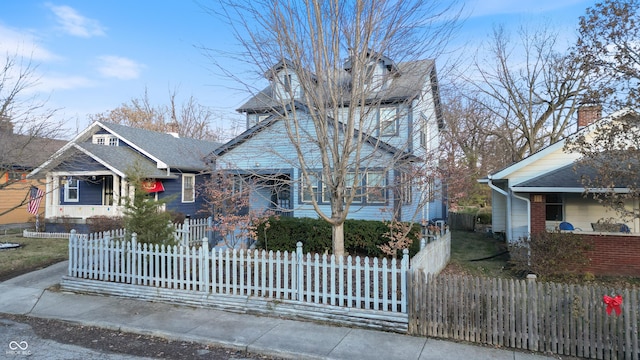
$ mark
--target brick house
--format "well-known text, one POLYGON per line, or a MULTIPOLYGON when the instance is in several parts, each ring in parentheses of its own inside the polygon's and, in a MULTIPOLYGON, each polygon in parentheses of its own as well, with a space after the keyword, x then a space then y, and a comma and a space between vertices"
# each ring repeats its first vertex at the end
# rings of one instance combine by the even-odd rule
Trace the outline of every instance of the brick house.
MULTIPOLYGON (((479 181, 488 185, 492 190, 492 226, 494 233, 503 233, 507 242, 513 242, 536 233, 555 230, 570 231, 580 234, 593 245, 589 255, 591 262, 590 268, 584 270, 600 275, 617 275, 640 276, 640 219, 626 220, 620 219, 618 214, 605 207, 586 193, 581 181, 582 175, 595 170, 584 167, 576 167, 575 162, 580 156, 576 153, 569 153, 564 150, 566 138, 539 151, 520 161, 489 175, 479 181), (609 225, 601 225, 599 220, 612 218, 616 221, 609 225)), ((631 117, 636 118, 640 115, 632 110, 624 109, 605 117, 600 117, 600 107, 586 106, 578 110, 578 131, 569 137, 587 135, 600 123, 622 121, 631 117)), ((640 208, 639 199, 634 199, 623 204, 629 208, 640 208)))

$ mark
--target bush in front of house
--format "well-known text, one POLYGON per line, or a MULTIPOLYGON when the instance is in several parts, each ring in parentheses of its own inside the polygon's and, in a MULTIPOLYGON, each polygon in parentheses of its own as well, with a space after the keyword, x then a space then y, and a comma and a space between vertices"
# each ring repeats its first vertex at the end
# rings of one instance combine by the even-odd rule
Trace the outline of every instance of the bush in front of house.
MULTIPOLYGON (((331 253, 332 245, 331 225, 322 219, 304 218, 280 217, 270 219, 257 226, 257 248, 266 250, 295 252, 297 242, 301 241, 303 245, 303 252, 320 253, 331 253)), ((347 220, 344 225, 345 251, 352 255, 375 257, 384 257, 385 255, 378 246, 386 243, 390 240, 383 235, 390 230, 387 222, 368 220, 347 220)), ((413 241, 409 249, 411 257, 419 251, 420 241, 420 224, 413 224, 412 230, 409 236, 413 241)), ((402 257, 403 252, 399 251, 398 258, 402 257)))
POLYGON ((543 232, 532 235, 528 238, 522 238, 509 246, 510 258, 510 264, 516 272, 524 274, 531 273, 535 274, 544 279, 567 277, 580 273, 584 267, 589 265, 590 260, 587 254, 591 247, 590 243, 584 240, 582 236, 578 234, 555 231, 556 232, 543 232))
POLYGON ((95 233, 107 231, 116 230, 124 228, 124 221, 122 217, 107 216, 101 215, 103 216, 94 216, 87 219, 89 233, 95 233))
POLYGON ((174 234, 175 230, 172 223, 172 215, 162 209, 172 198, 167 198, 160 200, 155 200, 155 196, 146 192, 142 185, 145 178, 139 175, 141 172, 134 169, 127 174, 130 183, 135 186, 135 190, 133 198, 126 197, 123 212, 123 220, 126 231, 127 240, 129 240, 132 234, 137 233, 137 243, 173 245, 177 244, 174 234))

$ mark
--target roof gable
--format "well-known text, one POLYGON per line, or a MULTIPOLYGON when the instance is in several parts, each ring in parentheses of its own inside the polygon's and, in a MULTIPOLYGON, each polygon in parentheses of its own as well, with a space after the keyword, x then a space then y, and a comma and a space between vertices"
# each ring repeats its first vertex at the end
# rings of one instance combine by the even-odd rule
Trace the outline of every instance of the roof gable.
MULTIPOLYGON (((487 179, 507 179, 515 173, 522 170, 538 161, 542 160, 563 149, 568 139, 572 139, 589 133, 595 130, 597 126, 600 126, 609 122, 615 121, 630 115, 638 115, 632 109, 625 108, 591 123, 591 124, 580 129, 574 133, 560 140, 555 143, 551 144, 535 153, 530 155, 524 159, 517 162, 489 175, 487 179)), ((564 157, 562 166, 572 163, 577 158, 577 154, 568 154, 564 157)), ((560 166, 558 166, 547 169, 551 172, 560 166)))
MULTIPOLYGON (((408 101, 419 97, 425 89, 438 89, 437 83, 433 83, 436 79, 434 75, 435 66, 435 62, 429 59, 399 63, 393 66, 395 76, 393 80, 393 84, 379 91, 373 91, 367 100, 367 103, 390 103, 395 102, 408 101)), ((250 113, 261 112, 282 108, 282 101, 278 100, 274 85, 271 84, 253 96, 237 109, 237 111, 250 113)), ((349 106, 349 97, 347 93, 339 103, 349 106)), ((344 71, 344 82, 350 83, 350 76, 348 72, 344 71)), ((281 68, 276 65, 270 71, 281 68)), ((392 63, 390 59, 388 61, 392 63)))
MULTIPOLYGON (((218 157, 222 156, 227 152, 249 141, 257 134, 267 129, 283 119, 278 115, 275 114, 270 116, 265 120, 256 124, 244 132, 212 152, 212 155, 218 157)), ((365 136, 365 143, 373 148, 379 149, 391 154, 409 159, 418 159, 407 151, 403 151, 377 138, 370 136, 365 136)), ((300 111, 306 112, 306 106, 299 104, 295 107, 300 111)), ((338 122, 341 129, 340 130, 343 134, 344 123, 338 122)), ((355 129, 354 138, 359 138, 359 132, 355 129)), ((331 118, 326 121, 332 126, 334 122, 331 118)))
POLYGON ((124 164, 131 164, 133 160, 145 167, 152 167, 156 169, 165 169, 164 173, 171 168, 189 171, 199 171, 207 168, 205 157, 219 146, 219 143, 186 138, 178 138, 168 134, 111 123, 96 121, 61 148, 29 175, 33 176, 62 162, 64 158, 72 154, 74 149, 79 150, 98 161, 103 161, 104 165, 117 172, 122 172, 124 164), (91 143, 92 136, 97 133, 104 133, 104 131, 118 138, 125 146, 116 146, 96 145, 91 143))

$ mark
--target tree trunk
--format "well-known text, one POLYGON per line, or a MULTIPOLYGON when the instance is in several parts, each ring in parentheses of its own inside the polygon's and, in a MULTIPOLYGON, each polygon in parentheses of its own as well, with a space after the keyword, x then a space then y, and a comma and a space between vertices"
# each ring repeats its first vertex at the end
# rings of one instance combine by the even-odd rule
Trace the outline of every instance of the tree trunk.
POLYGON ((340 222, 339 224, 332 224, 332 237, 333 253, 336 257, 342 257, 345 255, 344 248, 344 222, 340 222))

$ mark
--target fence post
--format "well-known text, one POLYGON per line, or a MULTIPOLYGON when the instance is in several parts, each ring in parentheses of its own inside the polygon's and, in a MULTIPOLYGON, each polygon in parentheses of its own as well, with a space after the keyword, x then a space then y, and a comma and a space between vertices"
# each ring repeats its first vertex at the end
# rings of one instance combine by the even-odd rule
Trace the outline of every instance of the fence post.
POLYGON ((137 259, 138 252, 137 245, 137 233, 133 232, 131 238, 131 256, 132 260, 131 263, 131 268, 132 284, 136 285, 138 283, 138 279, 137 272, 138 274, 137 259))
POLYGON ((207 238, 209 239, 210 243, 209 243, 211 247, 215 247, 216 244, 211 243, 214 241, 213 230, 213 218, 214 217, 210 216, 208 217, 207 218, 207 238))
POLYGON ((77 240, 78 240, 75 229, 72 229, 69 237, 68 254, 69 261, 68 264, 68 275, 70 276, 74 276, 73 271, 76 267, 76 261, 78 260, 73 257, 74 253, 73 249, 78 246, 77 245, 77 240))
POLYGON ((210 267, 209 258, 209 247, 208 238, 204 237, 202 240, 202 245, 200 250, 201 252, 201 258, 200 256, 201 262, 200 270, 201 272, 200 276, 201 284, 201 291, 209 292, 209 276, 210 272, 209 267, 210 267))
POLYGON ((407 282, 407 277, 409 269, 409 249, 403 249, 403 256, 401 262, 401 313, 407 313, 407 293, 408 289, 407 282))
POLYGON ((528 349, 534 351, 538 351, 538 342, 539 336, 538 317, 537 294, 537 287, 536 280, 537 276, 534 274, 527 274, 527 285, 528 289, 527 293, 528 305, 527 307, 528 317, 529 341, 529 345, 528 349))
POLYGON ((190 246, 190 242, 191 238, 190 233, 191 229, 190 228, 190 219, 188 216, 184 221, 183 225, 182 242, 184 246, 190 246))
POLYGON ((296 289, 296 299, 299 301, 303 301, 303 285, 304 281, 303 266, 303 261, 302 242, 298 241, 296 244, 296 278, 297 282, 296 289))

